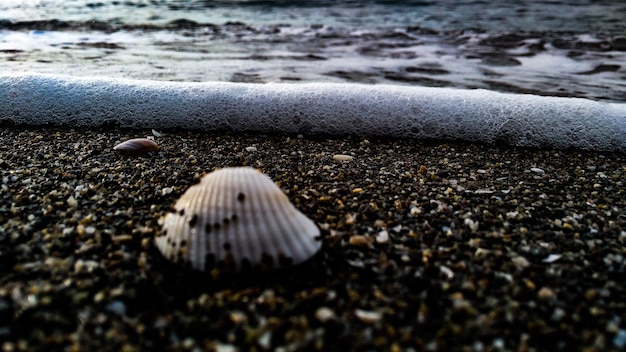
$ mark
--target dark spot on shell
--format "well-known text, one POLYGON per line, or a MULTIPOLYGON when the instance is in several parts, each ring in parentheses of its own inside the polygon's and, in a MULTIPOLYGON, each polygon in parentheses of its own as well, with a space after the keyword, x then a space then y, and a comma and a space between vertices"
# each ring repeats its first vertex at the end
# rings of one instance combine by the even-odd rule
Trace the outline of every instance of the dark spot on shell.
POLYGON ((177 213, 177 210, 172 206, 170 206, 167 210, 168 213, 177 213))
POLYGON ((215 255, 212 253, 207 253, 205 257, 205 270, 208 271, 209 271, 215 268, 216 264, 215 255))
POLYGON ((225 242, 223 245, 224 250, 229 251, 231 250, 231 244, 229 242, 225 242))
POLYGON ((292 265, 294 261, 292 257, 287 256, 283 253, 279 253, 278 258, 278 262, 280 266, 287 266, 292 265))
POLYGON ((211 224, 209 223, 208 222, 205 226, 205 233, 208 234, 211 232, 212 228, 211 224))
POLYGON ((221 225, 221 224, 216 222, 213 226, 213 227, 216 231, 220 229, 221 225))
POLYGON ((274 259, 272 256, 265 252, 263 252, 261 256, 261 263, 265 265, 272 266, 274 263, 274 259))
POLYGON ((247 258, 245 257, 241 259, 241 267, 242 271, 248 271, 252 269, 252 265, 250 260, 247 258))
POLYGON ((223 222, 224 226, 225 225, 229 224, 230 220, 229 218, 224 218, 222 222, 223 222))
POLYGON ((235 214, 234 213, 231 217, 232 222, 233 221, 236 221, 238 218, 239 217, 235 214))
POLYGON ((166 243, 169 245, 173 244, 172 243, 172 239, 171 237, 167 237, 166 243))
POLYGON ((184 247, 186 247, 187 243, 187 242, 186 240, 182 240, 180 244, 181 248, 184 247))
POLYGON ((243 202, 245 199, 245 195, 243 193, 239 193, 237 197, 237 200, 241 202, 243 202))
POLYGON ((186 210, 182 209, 178 212, 180 216, 184 216, 185 212, 185 211, 186 210))
POLYGON ((162 230, 157 233, 157 237, 162 237, 167 235, 167 230, 164 229, 162 230))
POLYGON ((189 226, 191 227, 195 227, 195 224, 196 226, 198 220, 198 216, 197 214, 193 214, 193 215, 189 221, 189 226))
POLYGON ((221 267, 229 271, 234 271, 236 268, 236 261, 233 255, 229 252, 224 255, 223 260, 221 260, 219 264, 218 262, 218 267, 222 266, 221 267))

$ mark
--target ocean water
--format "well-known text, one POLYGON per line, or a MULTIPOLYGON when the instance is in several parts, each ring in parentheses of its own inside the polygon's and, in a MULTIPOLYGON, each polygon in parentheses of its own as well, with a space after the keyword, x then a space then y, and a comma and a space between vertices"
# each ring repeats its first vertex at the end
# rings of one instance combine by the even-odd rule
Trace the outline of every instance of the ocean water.
POLYGON ((511 1, 446 0, 434 1, 243 1, 124 0, 116 1, 78 0, 2 0, 0 4, 0 73, 50 73, 74 76, 126 78, 145 80, 195 82, 308 83, 312 82, 382 84, 473 89, 482 88, 495 91, 565 97, 578 97, 620 103, 626 100, 626 3, 619 1, 511 1))

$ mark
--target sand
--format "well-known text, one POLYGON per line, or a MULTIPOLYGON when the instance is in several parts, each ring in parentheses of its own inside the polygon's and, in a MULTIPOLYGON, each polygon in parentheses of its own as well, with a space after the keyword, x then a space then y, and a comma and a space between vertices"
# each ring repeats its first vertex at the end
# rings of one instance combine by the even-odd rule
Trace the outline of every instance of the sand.
POLYGON ((166 130, 156 139, 163 149, 143 155, 119 154, 111 147, 126 139, 151 135, 150 131, 107 129, 82 130, 5 127, 0 130, 0 338, 3 350, 143 351, 258 350, 460 350, 464 351, 619 350, 626 346, 625 264, 626 216, 626 154, 528 149, 466 143, 336 137, 212 134, 166 130), (295 205, 322 228, 323 249, 306 264, 284 270, 252 275, 233 275, 187 271, 165 260, 152 243, 161 216, 188 187, 214 168, 244 164, 261 169, 280 185, 295 205), (335 153, 353 156, 351 161, 334 160, 335 153))

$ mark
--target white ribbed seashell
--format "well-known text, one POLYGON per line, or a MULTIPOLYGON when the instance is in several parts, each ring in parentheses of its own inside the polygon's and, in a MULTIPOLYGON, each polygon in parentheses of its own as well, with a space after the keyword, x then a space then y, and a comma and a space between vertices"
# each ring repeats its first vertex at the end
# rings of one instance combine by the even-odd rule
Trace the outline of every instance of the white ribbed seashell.
POLYGON ((118 151, 125 152, 138 152, 136 153, 155 151, 160 148, 158 144, 152 140, 145 138, 135 138, 123 142, 113 147, 113 149, 118 151))
POLYGON ((198 184, 191 187, 181 197, 163 220, 162 230, 156 239, 156 245, 166 258, 198 270, 211 270, 215 268, 231 271, 242 271, 274 268, 300 263, 310 258, 321 248, 319 237, 320 231, 313 221, 300 212, 276 184, 267 176, 252 168, 246 167, 233 167, 218 170, 204 176, 198 184))

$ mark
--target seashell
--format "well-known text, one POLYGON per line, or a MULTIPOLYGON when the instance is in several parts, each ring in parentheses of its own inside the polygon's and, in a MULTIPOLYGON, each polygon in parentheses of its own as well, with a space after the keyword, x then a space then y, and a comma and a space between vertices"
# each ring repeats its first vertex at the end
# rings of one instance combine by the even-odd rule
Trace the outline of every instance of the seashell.
POLYGON ((136 139, 131 139, 116 145, 112 149, 122 152, 133 152, 137 153, 155 151, 160 148, 158 144, 152 140, 145 138, 134 138, 136 139))
POLYGON ((301 263, 315 254, 322 247, 319 238, 320 231, 314 222, 299 211, 277 185, 267 176, 252 168, 246 167, 233 167, 218 170, 208 174, 201 179, 200 183, 189 188, 175 204, 173 208, 163 219, 162 229, 155 241, 157 246, 166 258, 197 270, 211 270, 215 268, 228 271, 261 270, 301 263))

